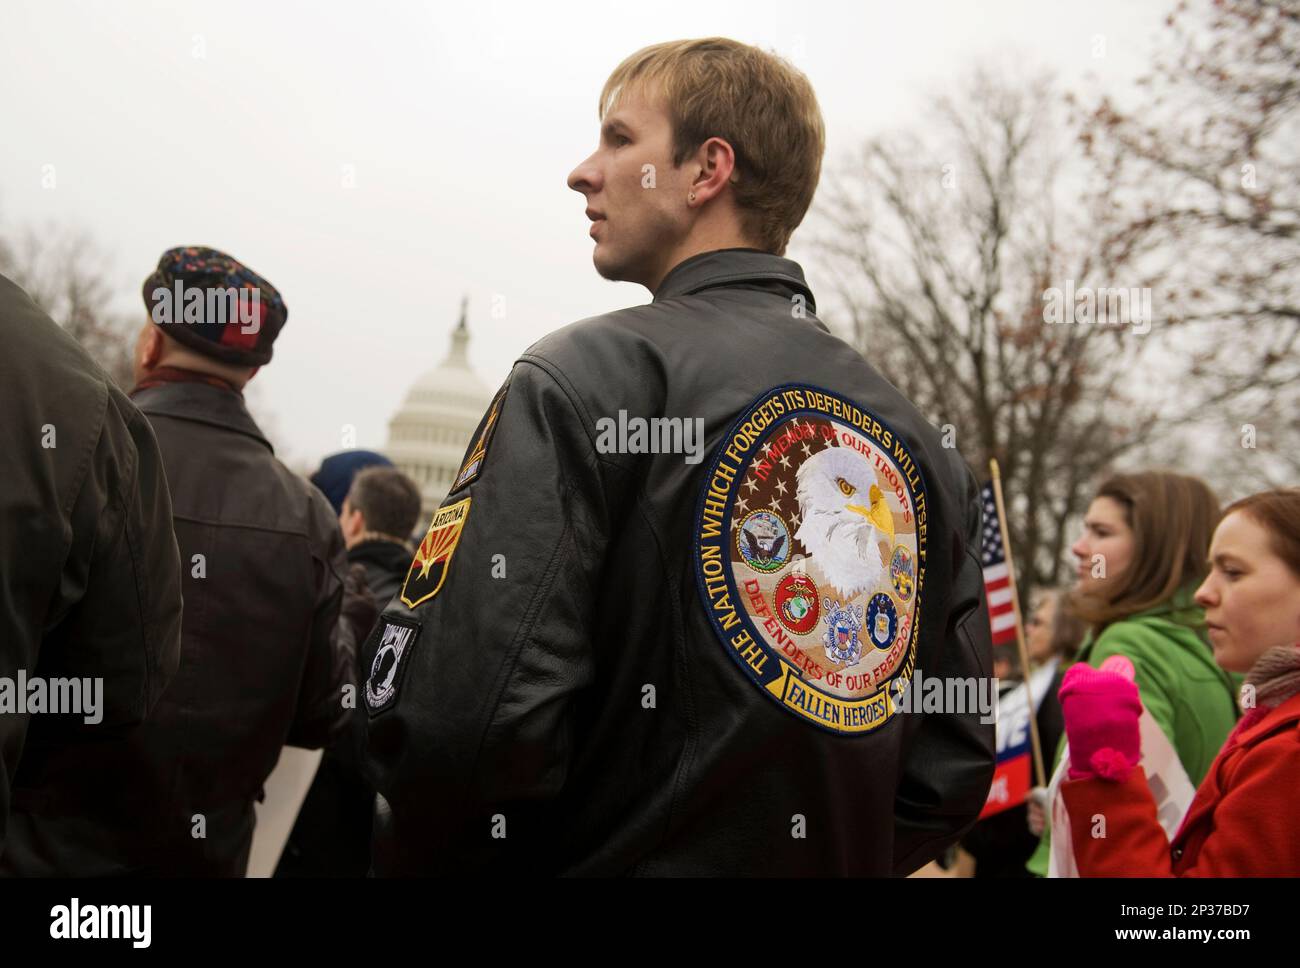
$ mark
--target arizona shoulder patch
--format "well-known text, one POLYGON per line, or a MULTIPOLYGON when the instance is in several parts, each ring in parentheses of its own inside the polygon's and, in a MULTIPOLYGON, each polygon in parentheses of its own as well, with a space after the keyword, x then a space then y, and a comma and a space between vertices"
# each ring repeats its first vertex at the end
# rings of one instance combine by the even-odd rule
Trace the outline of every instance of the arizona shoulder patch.
POLYGON ((365 684, 365 699, 370 715, 380 712, 393 704, 412 650, 420 632, 420 622, 400 617, 381 616, 371 638, 376 643, 365 684))
POLYGON ((470 509, 471 498, 466 498, 453 504, 440 507, 434 514, 428 530, 416 552, 400 593, 400 600, 411 609, 435 596, 443 585, 470 509))
POLYGON ((913 673, 926 562, 926 501, 922 476, 905 442, 871 412, 840 395, 805 385, 784 385, 766 392, 744 411, 723 438, 707 472, 698 504, 693 549, 700 599, 725 650, 766 695, 794 715, 837 733, 865 733, 884 725, 897 710, 890 683, 913 673))
POLYGON ((454 493, 466 486, 480 476, 489 445, 495 432, 509 385, 508 381, 498 392, 476 431, 474 445, 465 459, 448 493, 454 493))

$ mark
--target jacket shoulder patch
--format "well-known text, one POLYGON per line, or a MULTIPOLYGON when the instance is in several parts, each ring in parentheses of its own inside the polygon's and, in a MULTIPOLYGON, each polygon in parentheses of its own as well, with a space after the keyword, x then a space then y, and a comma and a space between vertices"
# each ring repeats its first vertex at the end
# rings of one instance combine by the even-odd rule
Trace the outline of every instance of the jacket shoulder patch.
POLYGON ((364 692, 367 709, 370 715, 375 715, 393 705, 412 651, 419 636, 421 627, 418 621, 395 616, 382 616, 371 636, 371 641, 376 643, 365 684, 364 692))
POLYGON ((913 673, 926 562, 926 505, 923 479, 906 443, 872 412, 840 395, 797 383, 768 390, 743 411, 721 441, 706 473, 697 507, 693 551, 700 600, 725 651, 766 695, 792 714, 836 733, 865 733, 880 727, 898 711, 898 695, 913 673))
POLYGON ((453 494, 470 484, 481 475, 488 448, 496 431, 509 384, 508 381, 498 392, 476 430, 475 443, 466 457, 448 493, 453 494))
POLYGON ((467 519, 472 499, 468 497, 458 502, 441 507, 435 512, 429 528, 416 551, 399 596, 402 603, 413 609, 436 595, 444 584, 452 558, 467 519))

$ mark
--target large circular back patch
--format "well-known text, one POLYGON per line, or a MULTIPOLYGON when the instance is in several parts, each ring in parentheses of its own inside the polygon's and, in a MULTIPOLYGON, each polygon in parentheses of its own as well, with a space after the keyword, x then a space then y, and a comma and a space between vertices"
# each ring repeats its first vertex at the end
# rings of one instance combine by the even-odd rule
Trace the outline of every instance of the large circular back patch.
POLYGON ((869 411, 838 395, 804 385, 786 385, 763 393, 726 433, 707 472, 697 512, 694 553, 701 600, 725 650, 764 692, 792 713, 835 732, 863 733, 881 726, 896 712, 889 684, 898 676, 912 677, 925 570, 926 504, 922 476, 905 443, 869 411))

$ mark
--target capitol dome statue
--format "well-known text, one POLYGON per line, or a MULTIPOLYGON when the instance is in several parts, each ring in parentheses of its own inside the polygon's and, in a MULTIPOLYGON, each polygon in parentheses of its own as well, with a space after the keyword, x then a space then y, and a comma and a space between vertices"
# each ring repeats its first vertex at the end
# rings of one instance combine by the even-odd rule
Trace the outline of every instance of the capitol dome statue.
POLYGON ((463 299, 459 321, 452 334, 448 353, 440 364, 416 380, 398 411, 389 422, 389 435, 385 452, 399 470, 408 475, 419 485, 422 495, 422 520, 418 529, 422 533, 434 511, 443 500, 461 466, 472 437, 492 398, 491 391, 470 368, 467 353, 469 338, 466 317, 467 300, 463 299))

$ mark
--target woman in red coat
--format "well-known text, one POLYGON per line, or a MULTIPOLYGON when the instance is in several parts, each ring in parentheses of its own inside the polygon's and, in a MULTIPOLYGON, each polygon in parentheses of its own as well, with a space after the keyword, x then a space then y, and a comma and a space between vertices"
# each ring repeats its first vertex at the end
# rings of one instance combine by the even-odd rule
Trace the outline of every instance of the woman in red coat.
POLYGON ((1226 670, 1247 673, 1241 696, 1244 714, 1207 773, 1172 843, 1161 828, 1144 772, 1134 767, 1139 759, 1138 718, 1141 710, 1136 688, 1122 664, 1099 670, 1078 663, 1067 674, 1060 692, 1071 756, 1070 776, 1060 787, 1069 815, 1074 854, 1081 876, 1300 876, 1300 694, 1300 489, 1290 488, 1256 494, 1230 506, 1215 533, 1210 552, 1212 570, 1195 595, 1204 609, 1216 663, 1226 670))

